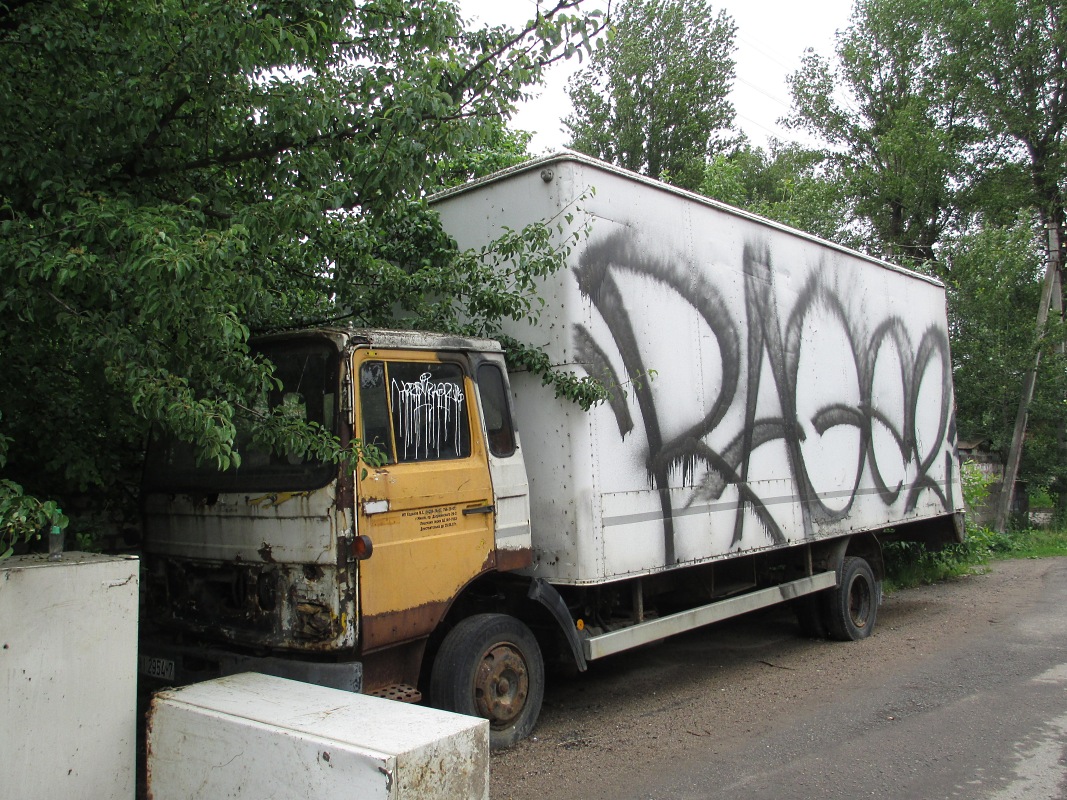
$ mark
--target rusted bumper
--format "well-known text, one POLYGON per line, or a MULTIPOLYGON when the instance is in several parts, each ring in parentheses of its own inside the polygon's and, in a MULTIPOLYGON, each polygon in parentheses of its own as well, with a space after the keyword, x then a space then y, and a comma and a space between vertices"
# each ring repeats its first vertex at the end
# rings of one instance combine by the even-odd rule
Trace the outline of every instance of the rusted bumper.
POLYGON ((363 664, 359 661, 325 662, 273 656, 253 656, 200 645, 175 644, 164 640, 151 638, 140 641, 139 669, 142 682, 155 687, 186 685, 223 676, 248 672, 255 672, 358 693, 363 691, 363 664))

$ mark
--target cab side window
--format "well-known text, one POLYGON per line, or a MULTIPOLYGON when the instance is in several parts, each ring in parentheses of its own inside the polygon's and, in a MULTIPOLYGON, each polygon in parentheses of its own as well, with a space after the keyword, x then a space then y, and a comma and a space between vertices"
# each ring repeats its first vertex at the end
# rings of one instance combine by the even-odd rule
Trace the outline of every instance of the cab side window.
POLYGON ((399 463, 461 458, 470 456, 470 431, 467 398, 464 389, 463 373, 459 365, 446 363, 368 361, 362 364, 360 372, 360 396, 363 439, 386 453, 388 463, 399 463))
POLYGON ((377 361, 372 361, 361 364, 359 379, 359 398, 361 413, 361 439, 365 445, 373 445, 384 457, 384 464, 396 463, 392 439, 385 375, 385 363, 377 361))
POLYGON ((485 363, 478 367, 478 383, 490 452, 497 457, 508 457, 514 454, 516 449, 514 428, 507 398, 507 391, 502 372, 496 364, 485 363))

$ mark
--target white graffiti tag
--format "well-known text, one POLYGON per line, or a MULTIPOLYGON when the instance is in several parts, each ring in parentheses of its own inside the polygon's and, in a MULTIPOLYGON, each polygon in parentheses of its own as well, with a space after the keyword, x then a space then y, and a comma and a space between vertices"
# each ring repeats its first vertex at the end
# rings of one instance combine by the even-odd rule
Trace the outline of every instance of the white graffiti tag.
POLYGON ((447 381, 434 382, 429 372, 422 374, 418 381, 391 380, 394 406, 399 412, 399 437, 403 444, 403 455, 405 459, 440 458, 442 448, 453 448, 457 456, 460 448, 464 394, 459 384, 447 381))

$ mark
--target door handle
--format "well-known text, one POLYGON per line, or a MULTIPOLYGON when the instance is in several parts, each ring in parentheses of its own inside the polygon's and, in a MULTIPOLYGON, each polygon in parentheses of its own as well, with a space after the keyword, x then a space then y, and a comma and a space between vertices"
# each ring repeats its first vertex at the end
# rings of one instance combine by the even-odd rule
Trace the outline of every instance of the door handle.
POLYGON ((462 513, 465 515, 480 514, 491 514, 495 510, 493 505, 485 505, 487 506, 472 507, 463 509, 462 513))

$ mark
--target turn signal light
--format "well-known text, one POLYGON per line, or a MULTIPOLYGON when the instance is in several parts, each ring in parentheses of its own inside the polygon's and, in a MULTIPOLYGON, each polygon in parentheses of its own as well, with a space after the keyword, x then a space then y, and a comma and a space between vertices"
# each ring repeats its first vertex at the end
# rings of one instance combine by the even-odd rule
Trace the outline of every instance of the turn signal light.
POLYGON ((352 546, 352 554, 356 560, 364 560, 370 557, 373 552, 373 543, 369 536, 365 535, 359 535, 354 538, 352 546))

